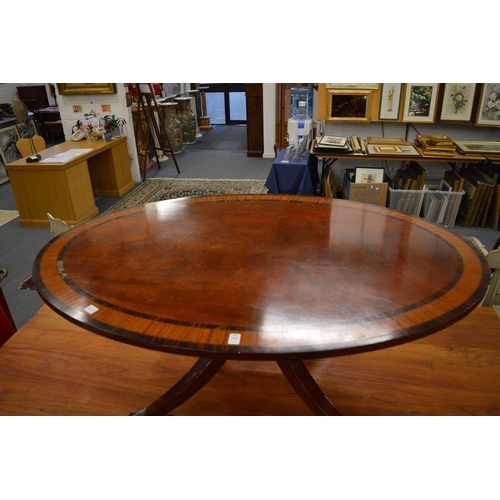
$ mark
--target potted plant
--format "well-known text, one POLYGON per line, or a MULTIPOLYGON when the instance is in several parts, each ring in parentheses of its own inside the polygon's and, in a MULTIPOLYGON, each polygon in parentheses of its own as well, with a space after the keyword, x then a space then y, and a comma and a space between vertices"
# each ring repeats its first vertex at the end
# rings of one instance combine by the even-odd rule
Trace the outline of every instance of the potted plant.
POLYGON ((115 115, 106 115, 104 118, 105 140, 111 140, 112 135, 119 135, 119 130, 126 124, 126 120, 123 118, 116 118, 115 115))

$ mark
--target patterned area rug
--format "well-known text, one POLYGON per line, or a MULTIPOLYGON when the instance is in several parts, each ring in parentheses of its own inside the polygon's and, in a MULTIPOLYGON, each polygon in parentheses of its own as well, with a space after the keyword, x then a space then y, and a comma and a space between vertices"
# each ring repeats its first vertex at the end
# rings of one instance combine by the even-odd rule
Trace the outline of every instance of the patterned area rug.
POLYGON ((193 179, 174 179, 163 178, 159 179, 148 179, 128 195, 104 213, 105 214, 129 208, 148 203, 177 198, 196 196, 209 196, 235 194, 265 194, 269 190, 264 186, 265 180, 231 180, 227 179, 217 180, 193 179))

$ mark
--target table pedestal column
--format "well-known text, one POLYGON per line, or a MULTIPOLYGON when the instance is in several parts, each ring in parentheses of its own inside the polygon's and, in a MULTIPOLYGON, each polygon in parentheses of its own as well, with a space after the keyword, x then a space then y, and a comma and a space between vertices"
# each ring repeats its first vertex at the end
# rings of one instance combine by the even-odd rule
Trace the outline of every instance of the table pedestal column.
POLYGON ((198 87, 197 90, 199 90, 201 94, 201 99, 203 116, 200 119, 200 124, 201 122, 200 129, 202 131, 210 131, 212 127, 210 124, 210 118, 207 114, 206 99, 205 91, 210 87, 207 86, 205 87, 198 87))

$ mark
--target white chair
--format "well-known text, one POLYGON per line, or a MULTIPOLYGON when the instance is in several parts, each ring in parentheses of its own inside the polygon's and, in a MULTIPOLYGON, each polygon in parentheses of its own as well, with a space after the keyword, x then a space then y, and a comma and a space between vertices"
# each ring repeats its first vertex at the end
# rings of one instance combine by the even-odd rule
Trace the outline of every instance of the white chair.
POLYGON ((488 289, 485 296, 482 301, 481 305, 485 307, 491 307, 494 305, 500 305, 500 249, 496 249, 489 252, 486 256, 487 261, 489 266, 492 271, 490 282, 488 289))
POLYGON ((54 218, 50 213, 47 213, 47 217, 49 221, 50 225, 50 229, 51 235, 53 238, 60 234, 64 233, 66 231, 72 227, 65 222, 58 218, 54 218))

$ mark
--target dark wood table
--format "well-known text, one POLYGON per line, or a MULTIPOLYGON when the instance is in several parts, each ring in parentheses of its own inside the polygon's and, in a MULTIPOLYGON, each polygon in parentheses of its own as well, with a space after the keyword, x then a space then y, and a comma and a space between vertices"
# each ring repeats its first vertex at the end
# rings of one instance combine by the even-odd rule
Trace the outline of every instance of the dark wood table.
POLYGON ((136 346, 200 358, 189 372, 172 388, 137 415, 166 415, 203 387, 229 359, 248 360, 274 360, 299 395, 316 415, 338 413, 306 368, 302 360, 334 356, 387 347, 441 330, 470 313, 484 297, 490 276, 485 257, 466 240, 435 224, 381 207, 342 200, 309 197, 274 195, 244 195, 188 198, 158 202, 94 218, 55 238, 42 249, 34 264, 34 282, 43 300, 63 317, 95 333, 136 346))

